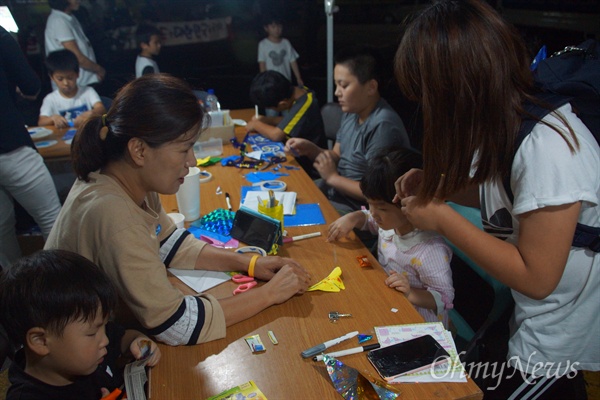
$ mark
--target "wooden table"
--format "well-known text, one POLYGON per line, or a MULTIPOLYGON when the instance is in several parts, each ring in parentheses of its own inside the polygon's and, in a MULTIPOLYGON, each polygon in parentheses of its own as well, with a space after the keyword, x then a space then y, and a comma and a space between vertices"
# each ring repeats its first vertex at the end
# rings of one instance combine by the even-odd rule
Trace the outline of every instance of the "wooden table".
POLYGON ((44 126, 44 128, 54 131, 52 135, 42 138, 34 140, 34 143, 43 141, 56 140, 58 143, 52 146, 38 149, 45 161, 59 161, 70 160, 70 144, 68 144, 62 139, 68 130, 73 128, 57 128, 53 125, 44 126))
MULTIPOLYGON (((149 398, 154 399, 204 399, 251 380, 253 380, 268 399, 339 399, 323 363, 301 358, 300 352, 318 344, 356 330, 362 333, 374 333, 374 327, 424 321, 412 305, 398 292, 384 286, 385 273, 375 259, 358 239, 345 240, 334 245, 325 241, 323 236, 283 245, 278 255, 294 258, 311 271, 315 283, 328 275, 336 264, 343 269, 343 279, 346 289, 338 293, 310 292, 268 309, 249 319, 228 328, 226 338, 194 346, 171 347, 161 344, 162 360, 150 373, 149 398), (267 349, 263 354, 253 354, 243 338, 258 333, 267 349), (328 314, 331 310, 352 314, 352 318, 342 318, 336 324, 329 322, 328 314), (373 268, 361 268, 357 261, 357 256, 367 256, 373 268), (266 334, 271 329, 280 343, 274 346, 266 334), (392 307, 398 309, 397 313, 391 312, 392 307)), ((226 208, 225 193, 230 193, 234 211, 238 208, 240 201, 240 186, 250 184, 243 176, 251 170, 216 165, 205 168, 214 175, 212 180, 201 184, 201 208, 203 215, 217 208, 226 208), (215 194, 219 186, 223 194, 215 194)), ((402 399, 448 398, 481 399, 482 393, 472 380, 465 383, 418 383, 398 385, 402 399)), ((302 170, 283 170, 291 175, 279 178, 287 183, 289 191, 297 191, 299 203, 319 203, 328 224, 336 219, 338 215, 319 190, 302 170)), ((363 353, 342 357, 343 362, 367 375, 379 377, 363 353)), ((288 236, 320 231, 325 236, 328 225, 288 227, 288 236)), ((219 298, 229 296, 237 284, 227 282, 208 291, 219 298)), ((177 211, 175 196, 161 196, 166 212, 177 211)), ((352 339, 331 348, 334 351, 358 346, 357 339, 352 339)), ((242 110, 232 113, 233 118, 250 118, 254 110, 242 110)), ((172 277, 173 283, 189 294, 191 290, 172 277)), ((234 148, 229 144, 223 147, 225 155, 234 154, 234 148)), ((242 137, 245 129, 237 128, 236 135, 242 137)), ((293 159, 286 164, 298 166, 293 159)))

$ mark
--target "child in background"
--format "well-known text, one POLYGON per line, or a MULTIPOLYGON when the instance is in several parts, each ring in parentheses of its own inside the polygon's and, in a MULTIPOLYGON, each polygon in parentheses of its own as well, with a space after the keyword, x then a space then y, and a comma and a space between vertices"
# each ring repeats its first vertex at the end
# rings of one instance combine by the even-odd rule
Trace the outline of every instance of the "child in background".
MULTIPOLYGON (((253 79, 250 89, 250 98, 252 102, 262 108, 271 109, 278 112, 289 111, 282 117, 254 117, 247 123, 246 130, 250 132, 255 131, 272 140, 284 142, 291 137, 299 137, 309 140, 320 147, 327 147, 327 141, 324 130, 324 126, 319 104, 314 92, 306 87, 296 87, 287 78, 277 71, 266 71, 260 73, 253 79)), ((312 161, 306 157, 299 157, 298 161, 310 176, 319 177, 312 165, 312 161)))
POLYGON ((392 202, 396 192, 394 185, 395 180, 412 168, 419 168, 422 163, 420 155, 408 149, 398 148, 385 150, 372 161, 360 183, 360 187, 369 204, 369 211, 363 210, 346 214, 330 225, 327 241, 335 241, 347 236, 355 228, 378 233, 378 260, 388 274, 384 284, 403 293, 427 322, 442 321, 445 327, 449 327, 448 309, 453 308, 454 291, 450 266, 452 251, 438 233, 416 230, 404 215, 400 207, 392 202))
POLYGON ((136 78, 149 73, 159 73, 159 67, 153 57, 158 56, 161 49, 161 33, 159 29, 154 26, 146 24, 140 24, 136 31, 136 43, 141 50, 137 57, 135 66, 136 78))
POLYGON ((38 125, 54 125, 58 128, 64 128, 68 126, 78 127, 91 116, 105 114, 106 110, 97 92, 91 87, 87 86, 81 87, 76 84, 79 76, 79 64, 75 54, 68 50, 59 50, 49 54, 45 63, 51 79, 58 88, 45 97, 42 104, 38 121, 38 125))
POLYGON ((16 354, 9 370, 10 385, 6 399, 29 399, 62 400, 66 399, 97 400, 123 385, 123 372, 116 369, 116 360, 125 352, 137 359, 143 358, 143 350, 149 347, 148 366, 157 365, 161 354, 156 344, 139 332, 132 330, 125 330, 107 320, 117 303, 117 294, 108 277, 91 261, 75 253, 59 250, 41 251, 21 259, 0 277, 0 321, 15 346, 24 346, 16 354))
MULTIPOLYGON (((264 19, 263 28, 267 34, 267 37, 259 42, 258 49, 258 55, 259 71, 262 72, 274 70, 281 73, 290 81, 292 81, 292 70, 296 80, 297 86, 301 87, 304 85, 297 62, 299 55, 288 40, 282 37, 282 24, 279 19, 273 17, 264 19)), ((266 116, 276 116, 280 113, 272 110, 266 110, 266 116)))

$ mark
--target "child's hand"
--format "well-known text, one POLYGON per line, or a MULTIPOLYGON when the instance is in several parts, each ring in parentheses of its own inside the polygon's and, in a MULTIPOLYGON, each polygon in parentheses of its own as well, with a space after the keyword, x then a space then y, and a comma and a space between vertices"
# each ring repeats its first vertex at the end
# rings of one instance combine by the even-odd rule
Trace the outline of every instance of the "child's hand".
POLYGON ((50 116, 50 117, 54 124, 57 128, 64 128, 68 126, 68 122, 63 116, 57 114, 50 116))
POLYGON ((356 226, 356 222, 354 217, 354 213, 349 213, 339 218, 335 221, 329 226, 328 233, 326 241, 331 242, 339 240, 342 238, 348 238, 350 233, 356 226))
POLYGON ((246 128, 246 132, 252 132, 256 131, 256 121, 260 121, 262 116, 256 117, 257 116, 253 116, 250 121, 247 121, 246 128))
POLYGON ((325 182, 329 183, 329 179, 333 176, 338 174, 337 167, 337 162, 340 160, 337 154, 329 150, 327 150, 322 152, 317 156, 313 165, 322 178, 325 182))
POLYGON ((103 386, 101 389, 101 400, 114 400, 119 399, 122 393, 122 390, 118 388, 111 392, 103 386))
POLYGON ((141 335, 136 338, 130 345, 130 351, 136 360, 138 360, 142 358, 148 350, 147 351, 147 346, 150 346, 150 355, 148 359, 147 365, 151 367, 157 364, 161 357, 161 353, 155 342, 154 342, 145 336, 141 335))
POLYGON ((302 138, 291 138, 286 141, 284 151, 293 153, 296 156, 301 156, 306 155, 306 152, 310 143, 311 142, 307 140, 302 138))
POLYGON ((385 284, 389 287, 393 288, 398 291, 402 292, 407 298, 411 292, 411 289, 406 272, 399 273, 393 272, 385 279, 385 284))

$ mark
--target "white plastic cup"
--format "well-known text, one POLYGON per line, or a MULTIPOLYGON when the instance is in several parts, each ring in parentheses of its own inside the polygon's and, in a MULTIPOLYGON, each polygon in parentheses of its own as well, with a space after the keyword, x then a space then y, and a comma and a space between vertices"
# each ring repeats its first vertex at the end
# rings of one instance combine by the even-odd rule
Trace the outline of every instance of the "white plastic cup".
POLYGON ((179 213, 169 213, 167 214, 174 223, 175 224, 177 228, 184 228, 184 223, 185 217, 183 214, 179 213))
POLYGON ((176 195, 179 212, 185 216, 185 221, 193 221, 200 218, 200 184, 199 180, 200 174, 200 169, 196 167, 191 167, 184 179, 184 183, 180 187, 176 195))

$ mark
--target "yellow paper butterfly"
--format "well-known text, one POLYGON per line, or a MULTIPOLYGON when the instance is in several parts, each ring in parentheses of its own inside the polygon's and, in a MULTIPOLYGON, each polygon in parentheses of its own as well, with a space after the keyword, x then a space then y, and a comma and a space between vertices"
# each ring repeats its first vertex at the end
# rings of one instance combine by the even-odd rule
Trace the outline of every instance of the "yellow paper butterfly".
POLYGON ((333 270, 328 276, 316 284, 309 287, 307 291, 312 291, 319 290, 329 292, 338 292, 343 289, 346 289, 341 278, 342 272, 341 268, 338 266, 333 269, 333 270))

